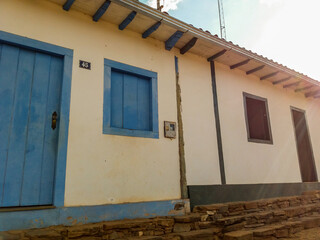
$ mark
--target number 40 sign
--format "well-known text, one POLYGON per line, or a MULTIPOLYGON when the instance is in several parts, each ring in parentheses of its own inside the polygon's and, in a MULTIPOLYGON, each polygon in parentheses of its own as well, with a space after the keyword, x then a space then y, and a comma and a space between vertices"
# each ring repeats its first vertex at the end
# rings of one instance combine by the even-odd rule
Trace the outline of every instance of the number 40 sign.
POLYGON ((91 70, 91 63, 90 62, 82 61, 84 60, 79 60, 79 67, 82 68, 86 69, 91 70))

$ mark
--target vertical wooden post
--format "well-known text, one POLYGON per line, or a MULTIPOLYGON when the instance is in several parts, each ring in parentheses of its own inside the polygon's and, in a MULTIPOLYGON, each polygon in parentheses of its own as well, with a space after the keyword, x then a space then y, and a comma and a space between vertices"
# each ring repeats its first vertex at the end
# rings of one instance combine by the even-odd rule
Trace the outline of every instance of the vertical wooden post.
POLYGON ((175 56, 175 62, 176 82, 176 93, 177 107, 178 127, 178 131, 179 151, 180 173, 180 180, 181 194, 181 198, 184 199, 188 198, 188 194, 186 176, 186 170, 185 157, 184 144, 183 125, 182 118, 181 97, 181 90, 179 80, 179 74, 178 57, 175 56))

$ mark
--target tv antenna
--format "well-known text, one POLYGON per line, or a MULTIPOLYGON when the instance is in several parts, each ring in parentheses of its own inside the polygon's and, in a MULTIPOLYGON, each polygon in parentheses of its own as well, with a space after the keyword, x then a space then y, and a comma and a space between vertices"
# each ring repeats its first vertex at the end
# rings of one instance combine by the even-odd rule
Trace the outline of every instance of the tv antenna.
POLYGON ((223 0, 217 0, 218 2, 219 17, 220 25, 220 37, 226 40, 226 30, 224 16, 223 4, 223 0))

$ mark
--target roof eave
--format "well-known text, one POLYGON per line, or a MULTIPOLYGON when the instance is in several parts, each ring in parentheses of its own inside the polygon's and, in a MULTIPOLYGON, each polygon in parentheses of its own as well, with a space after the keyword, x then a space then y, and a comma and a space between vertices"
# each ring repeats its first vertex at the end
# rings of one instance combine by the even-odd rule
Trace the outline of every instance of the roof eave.
POLYGON ((111 0, 111 1, 130 9, 134 10, 148 16, 157 21, 161 21, 166 24, 175 28, 180 31, 187 32, 195 37, 208 41, 225 49, 229 51, 233 51, 241 55, 250 59, 255 60, 290 75, 303 80, 307 82, 315 85, 320 86, 320 82, 319 82, 293 70, 274 62, 256 54, 245 49, 235 45, 223 39, 216 37, 211 34, 201 30, 175 18, 171 16, 161 12, 138 1, 126 0, 111 0))

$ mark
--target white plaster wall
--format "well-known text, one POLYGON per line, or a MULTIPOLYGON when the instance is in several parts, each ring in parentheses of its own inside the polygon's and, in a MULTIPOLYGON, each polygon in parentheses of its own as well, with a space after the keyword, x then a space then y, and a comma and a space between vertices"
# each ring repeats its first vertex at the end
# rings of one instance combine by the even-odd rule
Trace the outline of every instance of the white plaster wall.
POLYGON ((25 1, 17 0, 1 0, 0 5, 0 30, 57 45, 67 48, 74 49, 74 59, 72 77, 71 102, 66 178, 65 205, 69 206, 161 200, 180 198, 180 186, 178 144, 178 140, 170 140, 163 137, 163 120, 177 121, 177 115, 175 81, 174 56, 172 52, 165 51, 163 43, 150 39, 142 39, 140 35, 127 30, 121 31, 114 25, 101 21, 97 23, 93 22, 90 16, 71 10, 69 12, 63 11, 61 6, 42 0, 25 1), (158 73, 158 98, 160 139, 155 139, 107 135, 102 134, 103 108, 103 92, 104 58, 109 59, 153 71, 158 73), (78 65, 80 59, 91 62, 93 67, 91 71, 80 69, 78 65))
POLYGON ((213 109, 213 102, 210 65, 206 59, 187 53, 185 56, 179 58, 179 67, 182 102, 182 112, 185 147, 186 171, 188 185, 206 185, 221 184, 220 175, 219 163, 215 125, 215 121, 213 109))
POLYGON ((231 70, 227 66, 216 63, 217 90, 218 92, 220 116, 226 177, 227 184, 275 183, 296 182, 301 182, 301 178, 290 106, 302 109, 306 111, 306 117, 314 153, 317 170, 319 176, 320 160, 320 153, 319 149, 320 141, 320 130, 319 126, 320 112, 320 105, 318 100, 307 99, 301 94, 295 93, 291 90, 286 90, 281 87, 276 87, 269 82, 265 81, 260 81, 256 76, 247 76, 242 70, 231 70), (248 142, 247 136, 243 98, 243 92, 245 92, 262 97, 267 98, 268 102, 269 114, 273 141, 273 145, 258 143, 248 142))

